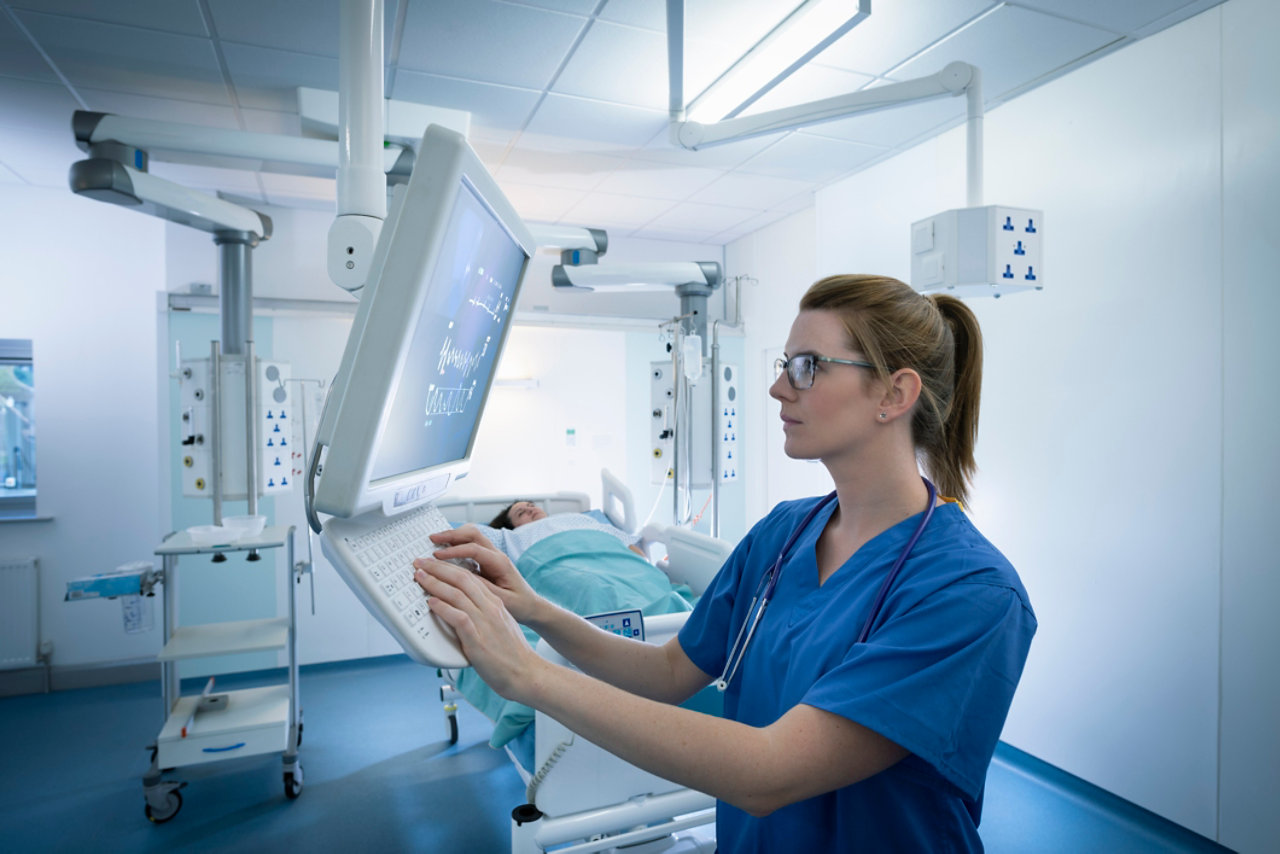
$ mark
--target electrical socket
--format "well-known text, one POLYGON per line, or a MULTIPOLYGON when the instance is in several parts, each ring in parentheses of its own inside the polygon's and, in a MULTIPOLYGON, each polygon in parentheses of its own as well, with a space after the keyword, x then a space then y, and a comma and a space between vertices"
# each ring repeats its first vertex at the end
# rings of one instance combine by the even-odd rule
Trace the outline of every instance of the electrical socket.
POLYGON ((953 209, 911 224, 912 264, 911 285, 921 292, 953 292, 958 296, 988 295, 998 297, 1002 294, 1044 288, 1043 240, 1044 214, 1038 210, 993 205, 984 207, 953 209))

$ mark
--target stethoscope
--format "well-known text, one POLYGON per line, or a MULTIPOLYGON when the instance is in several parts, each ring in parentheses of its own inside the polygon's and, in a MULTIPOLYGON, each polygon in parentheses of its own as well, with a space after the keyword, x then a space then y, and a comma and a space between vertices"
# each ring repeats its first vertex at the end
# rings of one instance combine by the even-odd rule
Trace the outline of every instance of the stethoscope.
MULTIPOLYGON (((724 670, 719 678, 713 683, 718 690, 725 691, 741 664, 750 641, 775 589, 782 566, 797 540, 815 517, 826 507, 837 499, 837 493, 833 491, 810 510, 786 542, 774 563, 758 584, 746 618, 730 651, 724 670)), ((882 583, 870 612, 855 643, 862 643, 866 640, 898 573, 933 515, 937 494, 935 486, 926 478, 922 478, 928 490, 927 506, 914 532, 882 583)))

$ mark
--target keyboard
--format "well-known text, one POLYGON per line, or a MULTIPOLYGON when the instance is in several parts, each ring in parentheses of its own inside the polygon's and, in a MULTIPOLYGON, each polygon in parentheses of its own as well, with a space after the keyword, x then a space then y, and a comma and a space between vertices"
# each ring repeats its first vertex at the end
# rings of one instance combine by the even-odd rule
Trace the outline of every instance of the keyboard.
POLYGON ((412 560, 433 554, 437 547, 428 535, 454 527, 433 503, 393 517, 386 517, 378 510, 350 519, 332 518, 327 521, 320 536, 322 551, 357 597, 414 660, 434 667, 459 668, 469 665, 452 630, 429 611, 425 594, 413 578, 412 560))

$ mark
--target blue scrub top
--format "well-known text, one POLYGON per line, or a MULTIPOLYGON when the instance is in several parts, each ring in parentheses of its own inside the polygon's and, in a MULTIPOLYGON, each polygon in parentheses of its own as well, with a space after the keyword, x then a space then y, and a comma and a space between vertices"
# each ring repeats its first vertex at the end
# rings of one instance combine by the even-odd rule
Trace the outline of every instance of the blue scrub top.
MULTIPOLYGON (((717 811, 717 841, 720 852, 835 851, 982 851, 978 832, 985 776, 1038 623, 1012 564, 979 533, 956 504, 940 505, 903 566, 865 643, 855 643, 883 580, 920 522, 919 513, 871 539, 819 587, 815 545, 835 509, 835 501, 808 524, 782 567, 773 598, 725 695, 725 717, 754 726, 768 726, 800 702, 849 718, 911 751, 906 759, 860 783, 784 807, 760 819, 722 802, 717 811)), ((791 534, 820 498, 781 503, 745 536, 700 601, 678 636, 683 650, 700 669, 714 677, 720 674, 760 582, 791 534)))

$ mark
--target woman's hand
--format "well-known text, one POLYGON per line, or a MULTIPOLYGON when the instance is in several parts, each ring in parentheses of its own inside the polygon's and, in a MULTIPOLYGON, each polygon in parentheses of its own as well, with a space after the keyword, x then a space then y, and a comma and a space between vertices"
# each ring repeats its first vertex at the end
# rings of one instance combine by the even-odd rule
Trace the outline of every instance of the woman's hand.
MULTIPOLYGON (((415 580, 428 595, 428 608, 454 630, 470 663, 488 686, 503 697, 522 702, 522 688, 530 687, 535 671, 546 664, 532 649, 501 597, 502 588, 468 569, 433 558, 415 559, 415 580)), ((492 555, 507 560, 500 552, 489 551, 485 557, 492 555)), ((477 560, 472 554, 461 555, 477 560)))
MULTIPOLYGON (((506 555, 497 548, 473 526, 468 525, 461 528, 444 531, 431 535, 431 540, 441 547, 433 554, 436 559, 444 561, 462 559, 474 562, 483 578, 490 582, 492 592, 496 594, 510 613, 518 622, 527 623, 540 599, 506 555)), ((415 567, 430 558, 424 558, 414 562, 415 567)))

